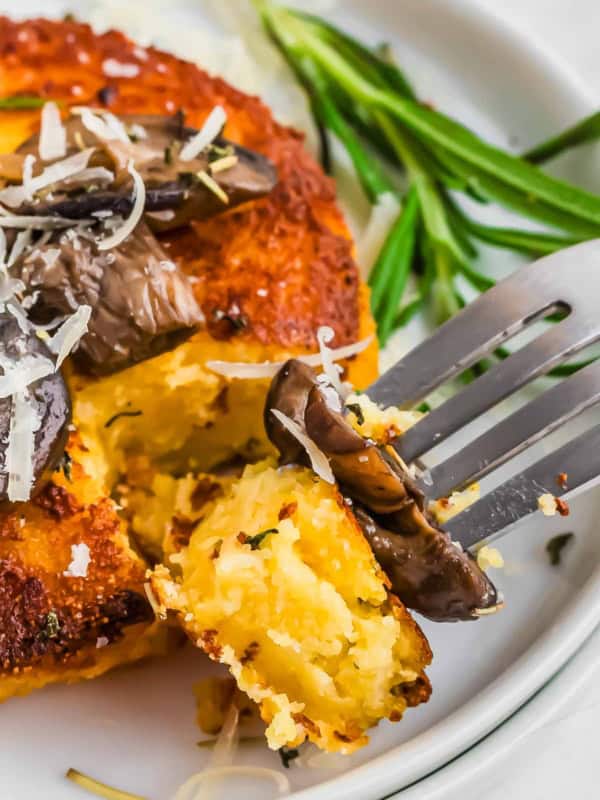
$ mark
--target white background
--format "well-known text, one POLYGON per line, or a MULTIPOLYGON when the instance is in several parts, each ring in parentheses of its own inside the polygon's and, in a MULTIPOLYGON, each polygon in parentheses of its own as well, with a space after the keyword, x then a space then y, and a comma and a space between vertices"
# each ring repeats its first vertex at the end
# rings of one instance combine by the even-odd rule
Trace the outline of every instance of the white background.
MULTIPOLYGON (((483 776, 479 775, 470 788, 444 793, 444 800, 474 800, 482 796, 487 800, 596 800, 600 798, 600 663, 569 703, 554 714, 551 722, 545 720, 523 741, 519 741, 507 758, 500 758, 483 776)), ((558 53, 587 84, 600 102, 600 0, 479 0, 481 5, 517 24, 522 29, 530 31, 558 53)), ((600 639, 600 631, 595 638, 600 639)))

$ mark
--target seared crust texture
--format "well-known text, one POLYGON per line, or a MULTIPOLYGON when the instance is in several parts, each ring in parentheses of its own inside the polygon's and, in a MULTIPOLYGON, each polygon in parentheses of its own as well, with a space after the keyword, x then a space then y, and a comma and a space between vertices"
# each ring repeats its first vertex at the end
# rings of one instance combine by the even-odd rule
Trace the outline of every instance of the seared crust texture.
POLYGON ((162 633, 158 629, 144 590, 145 564, 131 549, 112 500, 103 496, 96 482, 87 475, 81 462, 89 452, 74 433, 68 445, 71 461, 68 479, 62 471, 29 503, 16 505, 0 517, 0 700, 17 690, 19 694, 44 683, 73 678, 75 672, 97 675, 117 663, 140 657, 162 648, 162 633), (73 549, 83 547, 90 559, 84 576, 72 575, 73 549), (119 643, 119 659, 110 646, 119 643))
MULTIPOLYGON (((360 283, 347 227, 335 202, 334 185, 303 147, 303 134, 275 122, 268 108, 257 98, 246 95, 191 64, 152 48, 141 51, 123 34, 113 31, 97 37, 87 25, 66 21, 34 20, 18 23, 0 17, 0 97, 21 93, 60 100, 67 105, 101 105, 116 114, 133 113, 172 114, 182 108, 190 125, 200 126, 214 106, 221 104, 229 115, 224 135, 269 157, 277 166, 280 181, 269 197, 194 226, 192 230, 167 238, 166 246, 182 259, 185 269, 197 278, 196 291, 207 320, 209 334, 220 340, 238 338, 288 349, 316 349, 315 331, 322 325, 330 325, 336 333, 334 344, 338 346, 355 341, 362 335, 360 317, 369 310, 360 297, 360 283), (139 74, 133 78, 108 77, 102 69, 107 59, 138 66, 139 74)), ((0 133, 0 149, 8 153, 39 128, 39 112, 3 113, 4 132, 0 133)))

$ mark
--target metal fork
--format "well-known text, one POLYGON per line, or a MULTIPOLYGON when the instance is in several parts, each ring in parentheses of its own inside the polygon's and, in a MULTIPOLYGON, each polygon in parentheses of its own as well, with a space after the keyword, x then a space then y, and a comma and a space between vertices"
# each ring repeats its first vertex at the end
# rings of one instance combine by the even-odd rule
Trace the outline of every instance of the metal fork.
MULTIPOLYGON (((395 449, 406 463, 414 462, 467 424, 538 377, 545 374, 587 346, 600 340, 600 239, 562 250, 524 267, 486 292, 404 357, 367 390, 368 397, 381 404, 409 407, 424 399, 436 388, 464 371, 527 326, 558 309, 565 312, 566 317, 489 370, 430 413, 395 441, 395 449)), ((428 498, 442 498, 491 472, 600 400, 600 360, 551 387, 416 480, 428 498)), ((445 529, 466 548, 492 537, 537 509, 539 496, 548 492, 558 498, 576 491, 600 476, 600 423, 497 487, 447 523, 445 529)))

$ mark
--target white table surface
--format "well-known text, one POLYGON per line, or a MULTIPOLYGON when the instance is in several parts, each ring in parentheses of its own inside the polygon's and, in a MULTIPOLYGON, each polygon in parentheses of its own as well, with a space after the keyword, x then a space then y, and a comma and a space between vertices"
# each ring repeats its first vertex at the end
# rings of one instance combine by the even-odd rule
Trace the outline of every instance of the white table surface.
MULTIPOLYGON (((524 737, 506 742, 507 736, 519 726, 516 719, 507 725, 506 735, 499 733, 470 754, 464 762, 473 774, 471 781, 456 788, 445 788, 460 771, 460 760, 429 780, 399 795, 399 799, 446 800, 473 800, 484 797, 488 800, 596 800, 600 799, 599 739, 600 717, 600 631, 597 631, 580 656, 575 658, 569 676, 559 677, 521 713, 529 718, 530 729, 524 737), (587 677, 567 701, 558 703, 562 694, 584 669, 587 677), (551 702, 558 706, 548 716, 544 710, 551 702), (487 764, 480 771, 477 767, 477 760, 487 764)), ((543 40, 560 55, 589 87, 600 103, 600 58, 598 52, 600 28, 600 0, 569 0, 561 3, 555 0, 478 0, 482 5, 543 40)))

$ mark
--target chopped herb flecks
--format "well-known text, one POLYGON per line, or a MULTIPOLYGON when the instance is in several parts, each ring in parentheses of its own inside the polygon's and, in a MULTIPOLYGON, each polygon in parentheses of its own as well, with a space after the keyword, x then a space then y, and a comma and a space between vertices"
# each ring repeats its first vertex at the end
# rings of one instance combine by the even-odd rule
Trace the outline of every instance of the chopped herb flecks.
POLYGON ((245 544, 249 544, 252 550, 258 549, 263 540, 270 534, 278 534, 279 532, 277 528, 269 528, 253 536, 245 536, 243 543, 245 544))
POLYGON ((110 428, 116 421, 122 417, 137 417, 142 415, 144 413, 140 410, 136 410, 132 411, 124 411, 118 412, 109 418, 106 422, 104 426, 106 428, 110 428))
POLYGON ((546 545, 546 551, 549 557, 551 565, 556 566, 560 565, 562 556, 562 551, 574 537, 574 533, 570 532, 557 535, 548 541, 546 545))
POLYGON ((299 757, 300 754, 298 749, 294 748, 290 748, 283 746, 277 750, 284 768, 289 769, 290 763, 294 760, 299 757))
POLYGON ((9 97, 0 98, 0 110, 27 110, 39 108, 45 105, 47 101, 43 98, 35 96, 21 95, 17 95, 9 97))
POLYGON ((52 610, 47 614, 44 628, 41 635, 45 638, 50 639, 56 638, 60 629, 60 625, 58 617, 55 611, 52 610))
POLYGON ((70 482, 72 482, 72 459, 68 452, 64 451, 63 455, 57 465, 54 471, 62 471, 66 479, 70 482))
POLYGON ((346 404, 346 408, 353 413, 356 418, 359 425, 362 425, 364 422, 364 414, 361 406, 357 403, 346 404))

